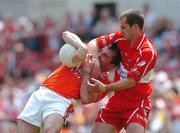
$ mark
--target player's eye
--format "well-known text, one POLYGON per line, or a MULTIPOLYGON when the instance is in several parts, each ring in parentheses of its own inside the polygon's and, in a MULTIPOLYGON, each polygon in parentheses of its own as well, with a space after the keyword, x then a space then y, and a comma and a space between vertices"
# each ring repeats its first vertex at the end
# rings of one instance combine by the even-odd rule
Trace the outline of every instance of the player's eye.
POLYGON ((106 53, 102 53, 103 57, 108 58, 108 55, 106 53))
POLYGON ((121 26, 121 29, 125 29, 125 26, 121 26))

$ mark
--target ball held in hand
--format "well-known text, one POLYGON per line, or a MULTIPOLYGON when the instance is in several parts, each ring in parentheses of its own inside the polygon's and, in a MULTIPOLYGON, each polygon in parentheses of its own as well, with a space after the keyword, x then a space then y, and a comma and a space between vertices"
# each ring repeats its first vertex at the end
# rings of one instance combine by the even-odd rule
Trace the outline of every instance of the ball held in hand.
POLYGON ((76 67, 76 63, 75 65, 72 61, 72 58, 74 55, 77 49, 78 48, 76 48, 73 46, 67 43, 65 43, 61 48, 59 52, 59 56, 61 63, 70 68, 72 68, 76 67))

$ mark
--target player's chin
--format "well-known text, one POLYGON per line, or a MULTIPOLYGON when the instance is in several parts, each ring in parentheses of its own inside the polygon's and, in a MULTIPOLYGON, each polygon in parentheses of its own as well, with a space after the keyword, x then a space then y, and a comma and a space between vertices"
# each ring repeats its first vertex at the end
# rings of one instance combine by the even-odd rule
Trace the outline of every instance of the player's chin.
POLYGON ((91 77, 98 79, 96 78, 100 77, 101 73, 102 72, 94 69, 91 71, 91 77))
POLYGON ((110 70, 104 66, 105 67, 101 67, 101 71, 104 72, 106 72, 110 70))

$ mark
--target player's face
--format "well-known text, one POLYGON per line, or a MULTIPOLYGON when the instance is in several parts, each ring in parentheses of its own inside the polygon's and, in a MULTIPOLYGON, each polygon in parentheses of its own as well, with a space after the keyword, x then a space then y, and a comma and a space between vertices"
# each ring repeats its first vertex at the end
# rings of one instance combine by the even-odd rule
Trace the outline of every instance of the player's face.
POLYGON ((132 35, 132 29, 127 23, 127 18, 126 17, 122 17, 119 21, 120 28, 120 32, 124 34, 125 34, 126 39, 129 40, 131 39, 132 35))
POLYGON ((124 17, 119 20, 120 30, 121 33, 125 34, 126 26, 126 18, 124 17))
POLYGON ((112 66, 111 62, 113 57, 114 57, 116 53, 115 52, 111 50, 110 50, 107 46, 103 48, 99 51, 98 55, 101 68, 101 71, 104 72, 109 71, 112 67, 110 66, 112 66))

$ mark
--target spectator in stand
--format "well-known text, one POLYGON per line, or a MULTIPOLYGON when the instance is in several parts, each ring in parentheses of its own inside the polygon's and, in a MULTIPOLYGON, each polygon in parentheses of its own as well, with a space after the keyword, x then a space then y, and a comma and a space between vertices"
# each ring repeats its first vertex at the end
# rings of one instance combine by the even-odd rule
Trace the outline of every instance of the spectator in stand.
POLYGON ((155 15, 152 11, 150 5, 151 4, 145 3, 143 6, 143 12, 142 10, 144 17, 144 21, 145 19, 144 24, 144 31, 148 32, 147 33, 147 34, 151 33, 151 29, 152 31, 151 27, 152 29, 156 20, 156 16, 155 15))
POLYGON ((100 13, 100 17, 98 21, 96 23, 93 28, 93 34, 96 35, 101 35, 110 33, 118 29, 118 26, 116 21, 115 18, 113 18, 109 9, 105 7, 102 9, 101 9, 100 13))
POLYGON ((90 29, 87 28, 89 28, 87 23, 86 20, 86 19, 83 13, 79 13, 78 16, 78 21, 76 25, 76 32, 79 37, 85 42, 86 42, 90 41, 93 37, 93 35, 90 29))
POLYGON ((12 46, 14 39, 14 38, 16 31, 16 25, 12 16, 11 12, 5 12, 3 15, 3 22, 2 20, 3 24, 3 27, 0 32, 1 38, 1 43, 3 43, 5 47, 12 46))
POLYGON ((59 42, 58 44, 59 39, 57 38, 59 38, 59 34, 56 23, 54 21, 51 17, 47 16, 44 18, 44 24, 45 22, 44 27, 44 31, 43 31, 44 33, 47 38, 48 48, 52 49, 54 51, 52 52, 57 52, 59 49, 59 42))

